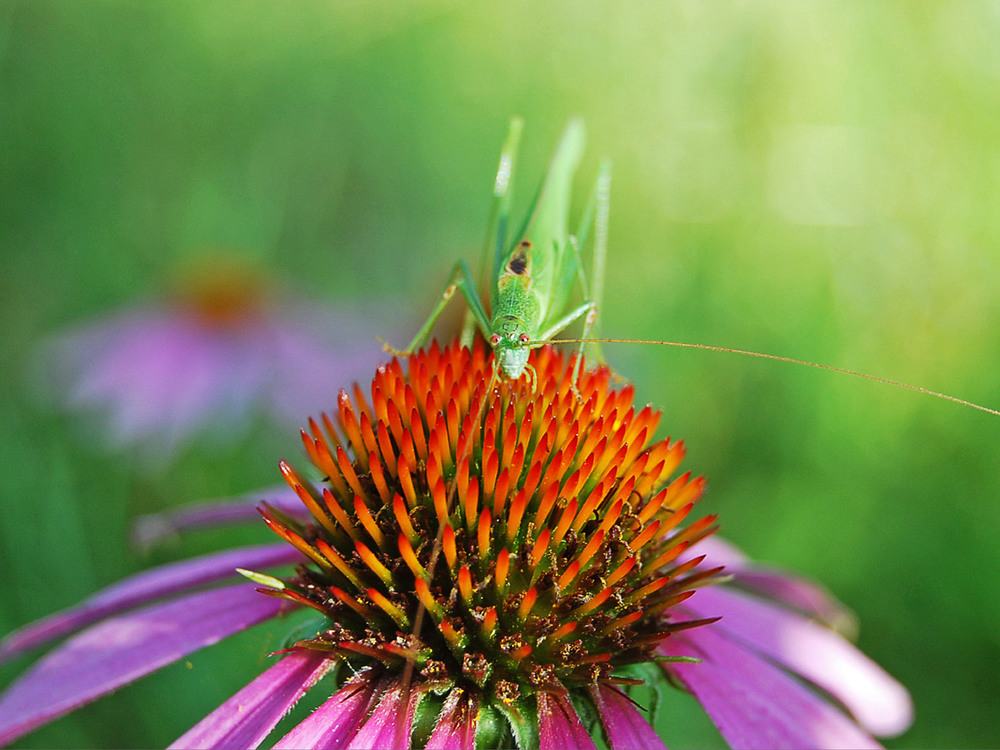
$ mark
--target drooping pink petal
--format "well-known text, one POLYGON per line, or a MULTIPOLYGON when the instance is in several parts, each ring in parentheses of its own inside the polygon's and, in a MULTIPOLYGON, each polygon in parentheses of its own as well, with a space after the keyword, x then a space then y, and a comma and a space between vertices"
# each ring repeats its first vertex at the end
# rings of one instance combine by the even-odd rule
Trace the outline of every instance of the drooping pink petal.
POLYGON ((404 690, 403 679, 398 679, 395 683, 382 693, 382 697, 378 705, 362 726, 350 743, 351 750, 371 750, 408 748, 413 718, 419 697, 416 691, 404 690), (408 707, 404 708, 404 692, 409 694, 408 707))
POLYGON ((349 747, 358 729, 385 685, 374 679, 370 672, 362 672, 347 683, 334 695, 294 728, 274 745, 274 750, 317 750, 343 748, 349 747))
POLYGON ((738 586, 785 604, 823 622, 848 638, 856 635, 858 626, 854 613, 836 599, 820 584, 797 575, 777 570, 760 567, 753 567, 738 571, 735 580, 738 586))
POLYGON ((166 565, 134 575, 102 590, 78 605, 34 622, 12 633, 0 641, 0 662, 31 648, 44 644, 106 617, 188 589, 228 577, 238 577, 235 568, 240 567, 256 570, 297 562, 302 559, 302 555, 285 543, 235 549, 166 565))
POLYGON ((730 573, 744 569, 749 565, 750 561, 744 553, 734 545, 717 534, 713 534, 698 541, 697 545, 692 545, 679 555, 678 561, 686 561, 695 557, 705 556, 704 566, 709 567, 724 566, 730 573))
POLYGON ((597 748, 582 724, 566 693, 537 692, 538 711, 539 745, 540 750, 554 750, 574 748, 588 750, 597 748))
POLYGON ((730 746, 750 749, 785 748, 799 750, 807 748, 876 748, 880 746, 844 713, 794 680, 778 667, 747 648, 730 641, 712 625, 705 625, 676 635, 664 643, 662 653, 700 658, 700 663, 669 663, 665 668, 679 679, 696 697, 730 746))
POLYGON ((294 517, 304 517, 308 514, 301 501, 287 484, 263 489, 235 498, 197 502, 159 513, 140 516, 133 525, 132 539, 135 546, 143 551, 183 532, 203 528, 210 528, 245 522, 260 522, 260 517, 257 508, 263 501, 294 517))
POLYGON ((336 662, 329 655, 314 651, 302 650, 286 656, 239 691, 172 744, 169 748, 256 748, 290 709, 336 662))
POLYGON ((590 694, 597 708, 610 745, 615 750, 629 750, 636 748, 654 749, 659 748, 666 750, 666 745, 656 733, 647 719, 643 716, 630 699, 610 685, 600 684, 590 687, 590 694))
POLYGON ((290 608, 290 603, 260 595, 252 585, 247 584, 198 593, 106 620, 78 634, 45 656, 8 688, 0 700, 0 745, 7 744, 35 728, 203 647, 213 644, 227 636, 270 618, 290 608))
POLYGON ((426 745, 426 750, 461 750, 475 747, 479 708, 475 696, 460 688, 454 688, 449 694, 442 708, 434 729, 426 745))
POLYGON ((753 563, 735 546, 716 534, 700 541, 680 556, 680 560, 687 560, 699 555, 706 555, 705 567, 725 566, 727 574, 733 574, 735 586, 781 602, 829 625, 849 637, 857 630, 854 614, 819 584, 796 574, 753 563))
POLYGON ((756 650, 825 689, 845 705, 865 728, 877 735, 894 736, 906 730, 913 721, 912 701, 905 688, 850 643, 833 631, 801 616, 738 592, 711 586, 699 591, 683 605, 698 617, 723 616, 714 629, 756 650))

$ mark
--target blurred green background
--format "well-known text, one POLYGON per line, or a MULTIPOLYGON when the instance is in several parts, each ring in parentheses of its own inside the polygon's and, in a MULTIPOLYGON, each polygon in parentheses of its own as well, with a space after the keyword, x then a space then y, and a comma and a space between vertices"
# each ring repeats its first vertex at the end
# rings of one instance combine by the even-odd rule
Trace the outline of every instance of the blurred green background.
MULTIPOLYGON (((335 302, 391 302, 404 312, 398 330, 417 330, 458 257, 475 259, 483 236, 496 157, 511 114, 526 118, 515 205, 524 208, 567 116, 585 116, 590 142, 577 190, 585 196, 601 156, 614 161, 610 250, 601 328, 605 334, 725 345, 831 363, 1000 406, 996 364, 1000 350, 1000 7, 995 2, 615 3, 118 2, 5 2, 0 6, 0 342, 4 381, 0 397, 0 630, 9 630, 70 603, 136 569, 231 542, 267 539, 264 529, 200 535, 144 558, 128 549, 128 520, 141 512, 276 483, 278 457, 300 460, 297 436, 260 425, 235 445, 192 445, 169 470, 151 475, 80 440, 76 424, 38 398, 30 364, 40 340, 63 327, 155 294, 179 259, 219 246, 254 255, 306 297, 335 302)), ((689 445, 687 467, 710 478, 704 510, 720 513, 724 534, 757 558, 815 576, 853 608, 861 619, 860 646, 910 688, 917 706, 916 724, 890 747, 986 747, 1000 744, 1000 490, 996 456, 1000 419, 905 391, 779 363, 685 350, 621 345, 606 348, 608 360, 664 411, 663 430, 689 445)), ((258 630, 206 651, 28 737, 23 746, 157 746, 167 744, 259 671, 267 650, 258 630)), ((718 742, 686 703, 665 740, 673 747, 704 746, 718 742)), ((0 669, 4 685, 28 662, 0 669)))

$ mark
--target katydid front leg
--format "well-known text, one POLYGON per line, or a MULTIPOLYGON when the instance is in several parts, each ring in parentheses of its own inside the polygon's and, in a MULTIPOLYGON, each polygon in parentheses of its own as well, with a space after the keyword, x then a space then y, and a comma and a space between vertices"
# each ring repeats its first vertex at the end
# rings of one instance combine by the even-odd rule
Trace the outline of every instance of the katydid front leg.
POLYGON ((395 356, 405 356, 410 354, 427 340, 441 314, 456 291, 460 291, 468 304, 469 308, 483 336, 489 338, 490 322, 482 302, 477 293, 468 264, 463 260, 459 260, 456 264, 448 283, 438 302, 428 319, 405 349, 399 351, 383 341, 383 350, 395 356))

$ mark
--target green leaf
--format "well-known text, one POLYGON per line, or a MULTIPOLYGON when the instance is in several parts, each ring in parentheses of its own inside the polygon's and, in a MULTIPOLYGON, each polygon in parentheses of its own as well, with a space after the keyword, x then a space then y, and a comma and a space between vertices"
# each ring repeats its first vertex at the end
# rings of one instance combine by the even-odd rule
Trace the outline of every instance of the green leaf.
POLYGON ((286 588, 285 583, 279 579, 272 576, 240 568, 236 568, 237 572, 252 581, 261 585, 281 591, 286 588))
POLYGON ((537 709, 534 696, 509 704, 498 701, 494 705, 505 717, 513 733, 519 750, 536 750, 539 746, 539 733, 537 719, 537 709))

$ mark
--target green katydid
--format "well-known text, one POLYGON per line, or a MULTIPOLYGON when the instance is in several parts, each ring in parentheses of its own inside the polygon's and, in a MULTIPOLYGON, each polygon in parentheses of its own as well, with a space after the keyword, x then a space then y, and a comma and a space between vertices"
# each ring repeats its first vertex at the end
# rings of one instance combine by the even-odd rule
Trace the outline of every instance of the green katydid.
POLYGON ((402 353, 410 353, 424 342, 450 299, 459 290, 469 306, 462 335, 463 343, 470 344, 476 326, 493 347, 496 372, 514 380, 526 373, 534 384, 535 373, 528 361, 530 349, 541 345, 582 317, 583 333, 579 341, 581 349, 596 321, 600 289, 589 288, 580 253, 592 223, 596 225, 593 255, 596 277, 601 278, 606 247, 607 200, 611 173, 607 164, 602 166, 591 201, 576 235, 569 234, 568 225, 573 178, 582 156, 584 141, 583 121, 571 119, 560 140, 543 183, 525 223, 512 244, 507 242, 511 176, 523 121, 513 119, 502 152, 494 192, 494 202, 484 257, 483 275, 490 279, 490 315, 480 298, 467 262, 459 260, 445 291, 427 321, 402 353), (570 308, 568 303, 574 286, 578 285, 584 302, 570 308))
POLYGON ((617 343, 651 344, 725 352, 804 365, 905 388, 1000 416, 1000 411, 922 387, 838 367, 776 355, 696 343, 591 337, 600 303, 607 246, 610 165, 602 162, 592 195, 575 236, 568 231, 572 182, 585 145, 582 120, 572 119, 564 131, 526 221, 513 242, 508 242, 508 220, 513 167, 523 125, 519 118, 513 118, 502 150, 481 273, 491 292, 490 315, 481 300, 467 262, 459 260, 444 293, 428 319, 404 351, 394 353, 408 354, 424 343, 447 304, 458 290, 468 303, 461 341, 468 346, 477 327, 493 348, 495 373, 514 380, 527 373, 534 387, 535 373, 528 361, 530 350, 546 343, 576 343, 578 348, 573 381, 579 374, 584 344, 617 343), (581 252, 593 224, 594 232, 590 283, 583 267, 581 252), (579 338, 554 337, 582 317, 584 330, 579 338), (574 286, 578 286, 584 302, 569 308, 574 286))

